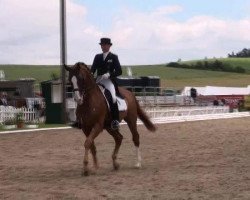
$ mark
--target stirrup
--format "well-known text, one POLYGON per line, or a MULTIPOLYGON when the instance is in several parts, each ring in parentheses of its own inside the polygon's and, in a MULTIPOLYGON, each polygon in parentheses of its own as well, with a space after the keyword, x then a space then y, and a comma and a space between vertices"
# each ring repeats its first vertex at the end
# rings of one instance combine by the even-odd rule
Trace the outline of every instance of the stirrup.
POLYGON ((118 130, 119 128, 119 121, 117 120, 113 120, 111 123, 111 128, 114 130, 118 130))

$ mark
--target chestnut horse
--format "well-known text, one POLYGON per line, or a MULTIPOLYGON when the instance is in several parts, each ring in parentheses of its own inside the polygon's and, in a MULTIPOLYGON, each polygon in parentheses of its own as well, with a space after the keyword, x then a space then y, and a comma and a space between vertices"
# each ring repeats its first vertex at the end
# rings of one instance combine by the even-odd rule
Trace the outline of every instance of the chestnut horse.
MULTIPOLYGON (((77 104, 76 116, 81 123, 82 130, 86 136, 86 139, 84 144, 85 150, 82 175, 89 176, 89 170, 88 165, 89 161, 88 157, 89 149, 92 155, 95 169, 99 168, 98 167, 97 155, 96 147, 94 141, 97 136, 105 129, 114 138, 115 142, 115 147, 112 156, 113 163, 113 167, 115 170, 119 169, 119 165, 117 161, 117 157, 120 146, 122 142, 123 137, 119 130, 115 130, 111 129, 110 125, 111 121, 111 117, 109 109, 103 94, 98 85, 95 81, 94 77, 87 65, 83 63, 79 62, 74 65, 70 67, 65 65, 65 69, 69 72, 69 81, 72 83, 75 97, 77 104)), ((137 159, 136 167, 139 168, 141 167, 141 157, 139 147, 140 144, 138 131, 137 130, 137 116, 142 121, 148 130, 153 132, 157 129, 150 120, 146 114, 139 105, 133 93, 123 88, 119 87, 120 94, 124 97, 127 104, 127 110, 119 113, 120 121, 123 119, 127 124, 132 134, 132 138, 136 149, 137 159)))

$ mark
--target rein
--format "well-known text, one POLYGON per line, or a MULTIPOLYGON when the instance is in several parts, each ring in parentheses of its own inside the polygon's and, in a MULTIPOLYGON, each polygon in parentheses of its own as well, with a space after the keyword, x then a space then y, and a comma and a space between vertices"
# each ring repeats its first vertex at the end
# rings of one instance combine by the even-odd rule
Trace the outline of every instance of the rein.
MULTIPOLYGON (((90 87, 84 88, 82 90, 83 95, 87 93, 89 91, 95 87, 91 86, 90 87)), ((80 88, 77 88, 72 91, 77 91, 82 92, 78 89, 80 88)))
POLYGON ((77 84, 77 88, 75 88, 74 87, 73 92, 77 92, 78 90, 79 94, 80 92, 83 100, 86 98, 86 94, 93 89, 94 89, 97 84, 94 84, 88 87, 82 87, 81 91, 78 86, 77 84))
POLYGON ((81 103, 82 102, 85 100, 88 93, 90 94, 90 91, 96 87, 97 85, 95 81, 92 82, 92 80, 89 76, 93 74, 89 74, 87 70, 86 72, 86 68, 84 71, 80 71, 78 68, 79 71, 70 71, 73 73, 70 79, 71 82, 73 86, 73 91, 77 97, 78 101, 79 99, 81 103), (80 73, 85 73, 85 75, 83 74, 80 73))

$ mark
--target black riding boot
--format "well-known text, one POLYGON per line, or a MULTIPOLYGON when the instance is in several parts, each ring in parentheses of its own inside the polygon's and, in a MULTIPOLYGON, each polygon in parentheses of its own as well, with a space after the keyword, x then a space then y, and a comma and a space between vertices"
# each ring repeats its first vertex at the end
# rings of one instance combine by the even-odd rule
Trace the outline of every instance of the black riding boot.
POLYGON ((120 129, 119 128, 119 112, 117 102, 115 103, 113 103, 111 107, 112 120, 111 124, 111 128, 114 130, 120 129))

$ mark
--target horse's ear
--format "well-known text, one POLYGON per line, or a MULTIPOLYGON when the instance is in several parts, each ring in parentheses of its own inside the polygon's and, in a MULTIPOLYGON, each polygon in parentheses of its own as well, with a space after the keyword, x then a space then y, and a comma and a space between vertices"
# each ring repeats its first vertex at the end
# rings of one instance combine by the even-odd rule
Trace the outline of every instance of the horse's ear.
POLYGON ((83 66, 82 65, 85 67, 87 67, 87 66, 84 62, 77 62, 75 65, 83 66))
POLYGON ((80 69, 81 65, 80 61, 79 63, 78 61, 75 65, 75 69, 78 70, 80 69))
POLYGON ((83 61, 82 63, 86 68, 87 66, 83 61))
POLYGON ((65 69, 65 70, 70 71, 71 69, 72 68, 66 65, 64 65, 65 69))

